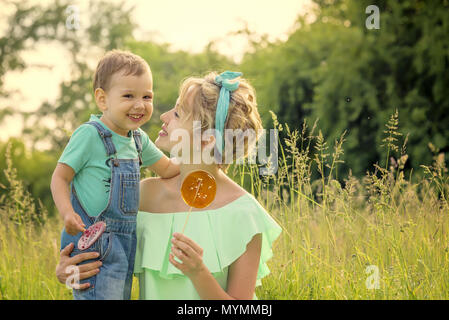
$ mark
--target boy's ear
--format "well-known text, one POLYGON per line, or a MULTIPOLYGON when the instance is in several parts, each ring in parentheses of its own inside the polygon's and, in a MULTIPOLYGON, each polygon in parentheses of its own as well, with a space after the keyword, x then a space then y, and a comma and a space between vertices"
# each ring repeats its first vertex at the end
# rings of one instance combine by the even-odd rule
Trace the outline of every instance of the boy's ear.
POLYGON ((105 91, 101 88, 97 88, 94 93, 96 103, 98 107, 101 111, 105 111, 107 110, 106 101, 106 95, 105 91))

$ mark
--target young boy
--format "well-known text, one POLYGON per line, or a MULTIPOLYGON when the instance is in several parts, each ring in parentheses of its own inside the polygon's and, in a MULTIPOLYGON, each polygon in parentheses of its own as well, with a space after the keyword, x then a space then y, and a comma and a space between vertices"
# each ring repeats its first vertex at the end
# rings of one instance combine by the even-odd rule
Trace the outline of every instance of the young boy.
POLYGON ((115 50, 107 53, 99 62, 95 74, 93 88, 97 106, 102 111, 102 115, 91 115, 90 120, 76 129, 59 160, 52 177, 51 188, 54 201, 63 219, 65 227, 61 237, 61 249, 73 242, 75 246, 72 256, 81 253, 77 245, 82 233, 93 224, 102 220, 106 225, 106 229, 99 239, 90 247, 82 252, 99 251, 102 266, 99 273, 94 277, 81 281, 89 283, 89 288, 84 290, 73 289, 74 299, 130 299, 136 243, 136 216, 139 204, 140 165, 147 166, 163 178, 168 178, 179 174, 179 166, 175 164, 158 149, 140 127, 150 119, 153 109, 152 75, 148 64, 140 57, 131 53, 115 50))

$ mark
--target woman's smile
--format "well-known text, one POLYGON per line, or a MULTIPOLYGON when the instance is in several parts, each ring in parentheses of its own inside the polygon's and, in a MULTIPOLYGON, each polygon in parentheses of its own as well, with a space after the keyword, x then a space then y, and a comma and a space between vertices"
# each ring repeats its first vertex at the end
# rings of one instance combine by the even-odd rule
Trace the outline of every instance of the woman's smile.
POLYGON ((165 123, 162 127, 162 130, 159 131, 159 136, 163 137, 164 136, 168 136, 168 131, 167 133, 165 123))
POLYGON ((163 130, 160 130, 159 133, 160 138, 161 137, 168 136, 168 133, 163 130))

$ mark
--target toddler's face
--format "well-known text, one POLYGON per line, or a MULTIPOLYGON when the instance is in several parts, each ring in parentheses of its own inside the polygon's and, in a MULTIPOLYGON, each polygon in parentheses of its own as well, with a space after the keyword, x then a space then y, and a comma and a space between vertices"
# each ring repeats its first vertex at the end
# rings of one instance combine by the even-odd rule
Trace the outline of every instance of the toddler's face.
POLYGON ((106 92, 99 93, 105 98, 96 103, 103 112, 101 119, 111 130, 121 135, 126 136, 130 130, 136 130, 150 119, 153 111, 153 91, 152 76, 149 70, 139 76, 133 75, 123 75, 123 72, 118 72, 111 77, 110 86, 106 92))

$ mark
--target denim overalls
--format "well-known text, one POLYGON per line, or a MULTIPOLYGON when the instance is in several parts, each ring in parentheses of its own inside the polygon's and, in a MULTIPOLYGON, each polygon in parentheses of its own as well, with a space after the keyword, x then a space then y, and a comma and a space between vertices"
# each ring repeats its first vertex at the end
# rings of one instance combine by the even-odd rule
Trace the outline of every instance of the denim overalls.
MULTIPOLYGON (((106 230, 96 242, 88 249, 81 251, 77 248, 77 244, 82 234, 81 232, 74 236, 69 235, 64 230, 61 237, 61 250, 72 241, 75 245, 71 256, 86 252, 96 251, 100 253, 99 259, 103 262, 99 273, 93 277, 80 281, 80 284, 90 282, 90 288, 83 290, 73 289, 74 300, 113 300, 130 299, 136 246, 136 217, 139 205, 139 191, 141 156, 142 147, 140 134, 138 130, 132 131, 139 157, 135 159, 117 159, 115 146, 112 141, 112 133, 97 122, 92 121, 86 123, 95 126, 105 146, 107 157, 106 164, 111 168, 111 178, 106 182, 110 183, 109 199, 106 207, 97 217, 90 217, 79 202, 73 182, 71 186, 71 201, 74 211, 80 215, 87 228, 98 221, 104 221, 106 225, 106 230)), ((90 263, 95 260, 87 260, 80 264, 90 263)))

